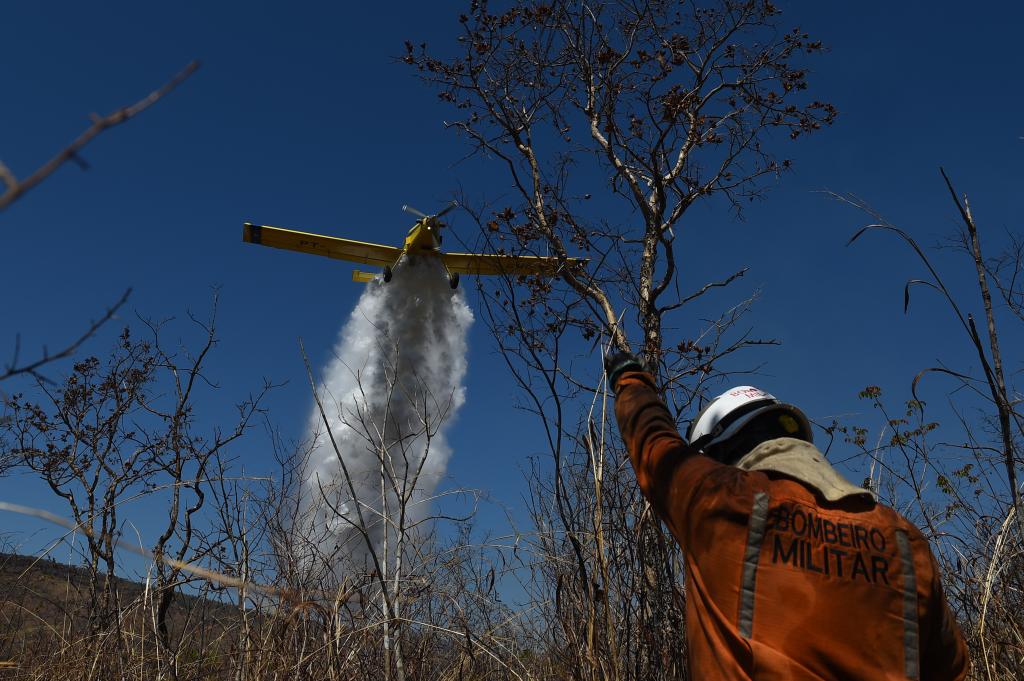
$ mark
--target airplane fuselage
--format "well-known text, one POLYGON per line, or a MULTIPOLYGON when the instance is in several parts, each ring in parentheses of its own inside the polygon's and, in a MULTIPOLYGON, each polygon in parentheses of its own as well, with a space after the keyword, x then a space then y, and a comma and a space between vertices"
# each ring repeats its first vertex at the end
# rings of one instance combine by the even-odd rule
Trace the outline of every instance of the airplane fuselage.
POLYGON ((411 255, 430 254, 439 255, 441 238, 439 226, 430 219, 422 219, 414 224, 408 233, 403 246, 403 253, 411 255))

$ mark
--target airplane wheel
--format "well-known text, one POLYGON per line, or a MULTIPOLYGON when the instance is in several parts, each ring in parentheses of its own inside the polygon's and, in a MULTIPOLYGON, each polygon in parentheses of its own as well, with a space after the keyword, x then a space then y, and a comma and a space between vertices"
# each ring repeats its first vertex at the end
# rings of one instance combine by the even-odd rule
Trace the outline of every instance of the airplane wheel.
POLYGON ((459 282, 459 276, 460 276, 458 272, 454 272, 449 274, 449 283, 452 290, 457 289, 459 282))
POLYGON ((385 266, 383 269, 383 282, 390 282, 393 274, 391 266, 385 266))

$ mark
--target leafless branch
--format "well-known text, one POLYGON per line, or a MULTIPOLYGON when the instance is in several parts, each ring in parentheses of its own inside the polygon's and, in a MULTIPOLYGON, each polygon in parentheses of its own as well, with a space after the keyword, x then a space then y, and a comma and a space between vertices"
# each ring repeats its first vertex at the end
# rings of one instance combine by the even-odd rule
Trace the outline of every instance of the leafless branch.
POLYGON ((42 356, 36 360, 20 366, 18 365, 20 350, 20 339, 16 339, 13 357, 0 375, 0 382, 20 374, 27 374, 39 381, 46 381, 39 371, 43 366, 60 360, 72 355, 106 323, 115 317, 118 310, 126 303, 132 289, 128 288, 117 302, 106 310, 105 314, 97 320, 92 322, 86 331, 75 340, 58 352, 51 354, 44 347, 42 356))
POLYGON ((92 114, 92 125, 69 145, 23 180, 18 180, 12 171, 4 164, 0 162, 0 179, 7 188, 0 196, 0 211, 5 209, 49 176, 67 161, 82 162, 79 153, 89 142, 109 128, 122 124, 148 108, 169 93, 196 71, 200 64, 197 60, 192 62, 160 88, 133 104, 119 109, 104 117, 92 114))

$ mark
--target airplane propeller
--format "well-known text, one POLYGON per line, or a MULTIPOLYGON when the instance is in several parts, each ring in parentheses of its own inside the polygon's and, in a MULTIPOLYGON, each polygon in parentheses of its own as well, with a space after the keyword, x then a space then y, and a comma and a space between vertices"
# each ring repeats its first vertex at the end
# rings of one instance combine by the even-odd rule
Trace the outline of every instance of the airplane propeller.
POLYGON ((402 206, 402 210, 423 219, 430 220, 439 218, 458 206, 458 202, 453 200, 446 206, 437 213, 431 216, 427 215, 415 208, 407 204, 402 206))
POLYGON ((420 218, 425 219, 429 217, 425 214, 409 205, 403 205, 402 208, 403 211, 414 215, 420 218))
POLYGON ((459 206, 458 205, 457 201, 453 200, 444 208, 433 217, 439 217, 444 215, 459 206))

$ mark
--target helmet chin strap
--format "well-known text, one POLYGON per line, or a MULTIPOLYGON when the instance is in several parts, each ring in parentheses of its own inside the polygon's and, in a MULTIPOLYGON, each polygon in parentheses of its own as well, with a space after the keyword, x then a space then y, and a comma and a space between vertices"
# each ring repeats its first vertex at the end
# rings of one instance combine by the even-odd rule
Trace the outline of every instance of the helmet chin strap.
POLYGON ((690 443, 693 448, 699 451, 703 452, 704 448, 717 434, 713 432, 704 435, 690 443))

